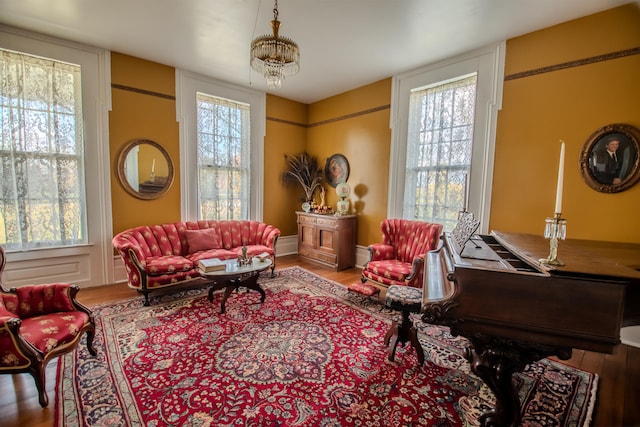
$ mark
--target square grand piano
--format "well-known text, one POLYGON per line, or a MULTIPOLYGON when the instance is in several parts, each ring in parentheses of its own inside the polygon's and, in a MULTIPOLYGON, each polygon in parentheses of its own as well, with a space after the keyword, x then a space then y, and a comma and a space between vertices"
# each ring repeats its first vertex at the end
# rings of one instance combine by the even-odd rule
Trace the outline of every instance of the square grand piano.
POLYGON ((423 289, 422 320, 427 323, 449 326, 452 334, 466 337, 471 342, 464 352, 473 372, 485 382, 496 396, 495 409, 482 415, 483 426, 517 426, 520 420, 520 403, 512 382, 512 374, 523 370, 528 364, 549 356, 556 356, 563 360, 570 358, 574 348, 611 354, 620 341, 620 327, 640 323, 640 244, 565 239, 560 243, 558 253, 565 266, 553 266, 540 263, 538 259, 547 258, 550 243, 542 236, 493 232, 488 235, 475 235, 462 244, 449 233, 443 233, 441 247, 427 254, 427 275, 423 289))

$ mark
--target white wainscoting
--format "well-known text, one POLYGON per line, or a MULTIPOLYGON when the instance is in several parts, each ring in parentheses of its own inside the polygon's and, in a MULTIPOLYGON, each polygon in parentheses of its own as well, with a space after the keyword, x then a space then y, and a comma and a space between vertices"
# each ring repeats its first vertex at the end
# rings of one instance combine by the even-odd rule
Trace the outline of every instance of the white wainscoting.
MULTIPOLYGON (((7 253, 7 261, 2 278, 3 283, 6 288, 12 288, 32 284, 59 283, 71 283, 76 284, 81 288, 101 285, 103 283, 96 283, 91 277, 90 249, 87 245, 64 249, 47 250, 13 253, 7 253)), ((93 277, 100 277, 99 273, 93 277)))

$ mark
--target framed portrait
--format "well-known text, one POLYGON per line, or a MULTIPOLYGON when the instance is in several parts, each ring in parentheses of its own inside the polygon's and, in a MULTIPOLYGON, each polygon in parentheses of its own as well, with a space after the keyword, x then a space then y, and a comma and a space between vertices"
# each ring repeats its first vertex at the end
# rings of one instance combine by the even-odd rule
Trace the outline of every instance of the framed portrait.
POLYGON ((610 124, 595 131, 587 140, 580 154, 580 168, 583 179, 591 188, 597 191, 607 193, 614 193, 623 191, 633 186, 640 178, 639 160, 640 156, 640 131, 635 127, 624 124, 610 124))
POLYGON ((345 156, 341 154, 335 154, 327 158, 324 169, 325 178, 328 184, 335 188, 339 184, 348 180, 350 171, 349 164, 345 156))

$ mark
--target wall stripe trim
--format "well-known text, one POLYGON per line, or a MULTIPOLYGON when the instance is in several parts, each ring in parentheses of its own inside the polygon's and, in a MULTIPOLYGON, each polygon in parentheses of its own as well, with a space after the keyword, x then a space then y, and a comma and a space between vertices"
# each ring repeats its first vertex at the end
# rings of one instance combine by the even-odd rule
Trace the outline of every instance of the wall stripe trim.
POLYGON ((153 96, 172 100, 176 100, 175 96, 160 93, 146 90, 132 87, 113 83, 111 85, 112 89, 119 89, 132 92, 153 96))
POLYGON ((267 120, 295 126, 303 127, 304 128, 309 127, 305 124, 292 121, 273 117, 267 116, 266 119, 267 120))
POLYGON ((314 127, 324 125, 331 123, 356 117, 376 112, 385 110, 390 109, 390 104, 388 104, 357 112, 346 115, 310 124, 306 127, 314 127))
POLYGON ((332 123, 339 121, 345 120, 359 116, 385 110, 390 109, 390 104, 388 104, 357 112, 346 115, 337 117, 314 123, 308 124, 304 124, 286 120, 267 116, 266 119, 272 121, 308 128, 324 125, 332 123))
POLYGON ((560 70, 610 60, 633 55, 640 54, 640 47, 633 48, 596 56, 572 61, 531 70, 512 74, 505 76, 505 81, 517 79, 531 76, 560 70))

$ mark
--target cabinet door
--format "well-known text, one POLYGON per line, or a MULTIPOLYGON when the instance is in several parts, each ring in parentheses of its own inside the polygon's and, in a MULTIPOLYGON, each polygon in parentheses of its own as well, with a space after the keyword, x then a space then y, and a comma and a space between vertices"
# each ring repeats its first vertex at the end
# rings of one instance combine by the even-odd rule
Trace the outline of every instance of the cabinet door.
POLYGON ((332 254, 336 252, 336 246, 338 239, 335 229, 330 229, 318 228, 318 249, 332 254))
POLYGON ((300 223, 299 226, 299 246, 305 246, 309 248, 315 248, 315 224, 310 224, 300 223))

